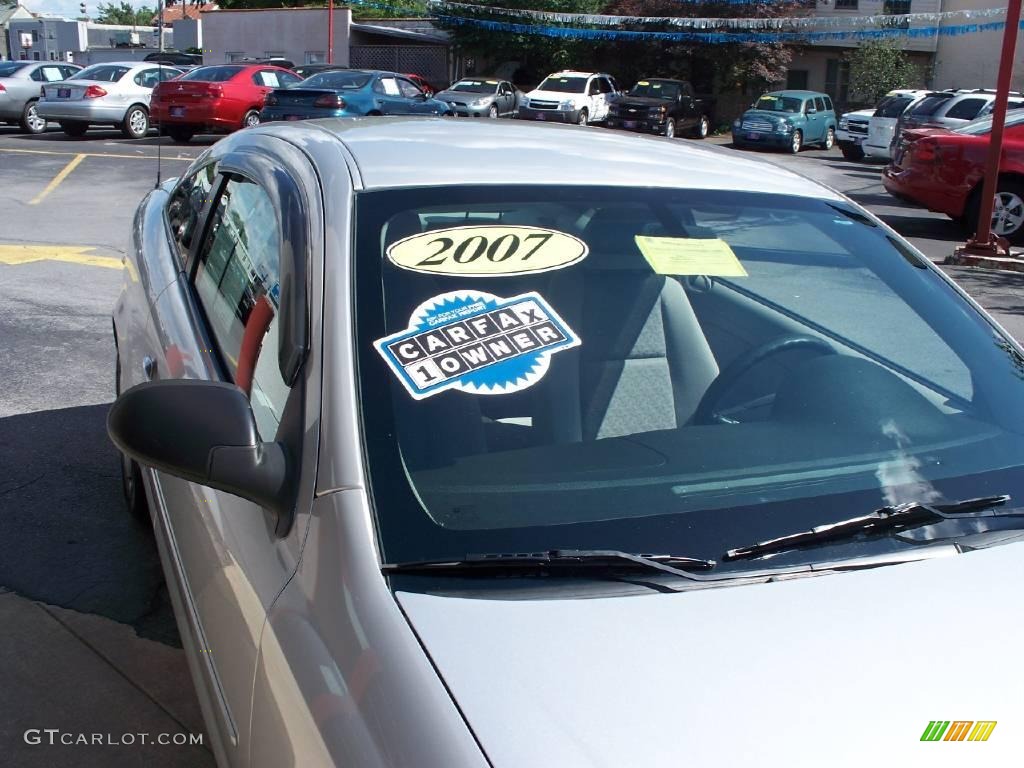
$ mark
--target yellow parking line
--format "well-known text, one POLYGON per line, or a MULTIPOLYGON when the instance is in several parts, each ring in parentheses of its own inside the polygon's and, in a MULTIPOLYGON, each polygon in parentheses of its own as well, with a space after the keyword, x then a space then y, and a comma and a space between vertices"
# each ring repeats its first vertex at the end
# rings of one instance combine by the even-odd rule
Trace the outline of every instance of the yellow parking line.
MULTIPOLYGON (((109 158, 132 159, 141 159, 158 160, 157 155, 137 155, 106 153, 81 153, 41 150, 6 148, 0 148, 0 152, 65 156, 102 157, 109 158)), ((196 158, 187 156, 173 156, 163 155, 160 159, 165 160, 188 161, 190 162, 196 158)))
POLYGON ((77 154, 49 183, 39 194, 29 201, 29 205, 37 205, 59 186, 64 180, 85 158, 86 154, 77 154))
POLYGON ((14 265, 46 260, 52 260, 113 269, 122 269, 124 265, 120 258, 100 256, 91 253, 96 248, 88 246, 35 245, 0 244, 0 264, 14 265))

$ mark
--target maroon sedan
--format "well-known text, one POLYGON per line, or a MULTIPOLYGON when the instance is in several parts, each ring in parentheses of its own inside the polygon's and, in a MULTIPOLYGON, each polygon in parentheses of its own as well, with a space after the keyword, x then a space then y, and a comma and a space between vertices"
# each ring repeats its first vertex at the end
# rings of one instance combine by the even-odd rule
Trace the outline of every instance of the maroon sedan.
MULTIPOLYGON (((892 163, 883 172, 883 184, 890 194, 948 215, 973 233, 979 212, 981 188, 991 129, 991 117, 974 120, 960 129, 924 128, 904 130, 894 151, 892 163)), ((993 209, 992 232, 1017 244, 1024 244, 1024 109, 1008 112, 1000 165, 1000 175, 993 209)))
POLYGON ((263 64, 226 64, 199 67, 172 81, 161 83, 153 92, 150 110, 152 122, 159 124, 162 132, 178 142, 188 142, 196 133, 224 133, 258 124, 260 112, 267 94, 277 88, 287 87, 301 81, 300 77, 287 69, 263 64))

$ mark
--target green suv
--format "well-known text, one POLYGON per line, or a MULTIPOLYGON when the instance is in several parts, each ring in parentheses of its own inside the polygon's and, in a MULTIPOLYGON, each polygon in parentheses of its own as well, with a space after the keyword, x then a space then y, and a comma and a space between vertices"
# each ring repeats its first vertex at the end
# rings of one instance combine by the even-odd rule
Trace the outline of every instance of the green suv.
POLYGON ((734 121, 732 128, 733 145, 738 148, 761 146, 784 148, 795 154, 806 144, 817 144, 826 149, 831 149, 835 142, 836 116, 830 97, 824 93, 800 90, 771 91, 763 95, 739 118, 734 121))

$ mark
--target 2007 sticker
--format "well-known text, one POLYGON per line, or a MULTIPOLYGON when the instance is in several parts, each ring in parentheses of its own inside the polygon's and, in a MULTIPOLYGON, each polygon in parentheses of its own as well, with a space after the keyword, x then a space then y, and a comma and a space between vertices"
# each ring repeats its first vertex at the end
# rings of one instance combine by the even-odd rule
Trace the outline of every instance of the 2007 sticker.
POLYGON ((464 277, 489 277, 538 273, 569 266, 583 260, 588 254, 588 245, 577 237, 559 231, 529 226, 478 225, 447 228, 413 235, 395 242, 386 251, 387 258, 396 266, 412 271, 464 277))
POLYGON ((531 292, 505 298, 478 291, 465 290, 446 293, 429 299, 414 310, 407 328, 373 343, 412 398, 421 399, 452 389, 474 394, 506 394, 530 387, 546 375, 552 354, 581 345, 580 339, 538 293, 531 292))

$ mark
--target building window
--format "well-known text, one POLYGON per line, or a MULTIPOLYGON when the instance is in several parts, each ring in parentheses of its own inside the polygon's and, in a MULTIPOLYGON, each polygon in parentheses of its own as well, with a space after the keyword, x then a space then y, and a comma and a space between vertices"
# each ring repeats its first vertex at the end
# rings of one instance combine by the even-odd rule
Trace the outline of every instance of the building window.
POLYGON ((322 51, 305 51, 305 64, 311 64, 326 63, 326 54, 322 51))
POLYGON ((33 55, 33 59, 37 61, 41 60, 40 52, 34 50, 33 55))
POLYGON ((808 89, 808 70, 790 70, 787 72, 786 87, 787 90, 804 90, 808 89))
POLYGON ((264 56, 269 59, 270 58, 284 58, 284 51, 265 51, 264 56))
POLYGON ((49 54, 49 58, 52 62, 57 60, 56 52, 54 51, 50 51, 49 54))
POLYGON ((849 84, 849 62, 841 59, 834 58, 827 60, 826 65, 825 92, 829 94, 835 102, 844 105, 848 102, 849 84))
POLYGON ((240 61, 246 57, 246 54, 243 52, 228 52, 225 54, 226 58, 226 62, 230 63, 240 61))
POLYGON ((834 8, 837 10, 858 10, 858 4, 859 0, 835 0, 834 8))
POLYGON ((901 15, 911 13, 911 0, 885 0, 883 8, 884 13, 890 15, 901 15))

